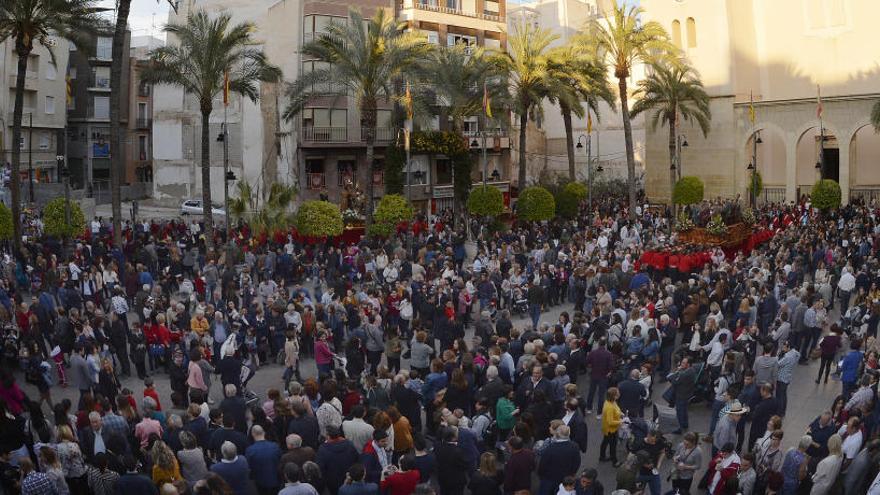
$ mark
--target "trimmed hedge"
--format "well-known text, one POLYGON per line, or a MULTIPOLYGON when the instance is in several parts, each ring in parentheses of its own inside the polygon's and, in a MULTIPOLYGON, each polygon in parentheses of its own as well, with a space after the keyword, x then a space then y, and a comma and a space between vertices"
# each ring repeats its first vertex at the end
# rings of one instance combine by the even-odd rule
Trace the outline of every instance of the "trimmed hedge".
POLYGON ((582 201, 588 198, 588 190, 587 186, 582 183, 578 182, 570 182, 563 187, 563 192, 573 195, 578 201, 582 201))
POLYGON ((820 210, 825 211, 839 207, 841 203, 841 190, 840 186, 836 181, 828 179, 824 179, 816 182, 812 188, 811 197, 812 205, 820 210))
POLYGON ((382 197, 373 216, 374 223, 371 225, 369 234, 382 237, 386 237, 391 235, 399 223, 412 220, 414 213, 413 209, 404 197, 398 194, 389 194, 382 197))
POLYGON ((673 195, 672 199, 674 204, 687 205, 698 203, 703 200, 704 194, 704 187, 703 183, 698 177, 692 176, 685 176, 676 183, 673 191, 673 195))
POLYGON ((582 200, 578 198, 577 194, 566 188, 555 195, 556 212, 559 217, 569 220, 574 219, 578 213, 580 204, 582 200))
POLYGON ((471 190, 467 203, 468 210, 472 215, 479 216, 496 216, 501 214, 504 208, 502 192, 496 187, 489 185, 480 185, 471 190))
POLYGON ((533 186, 527 188, 520 192, 516 205, 516 209, 517 217, 523 220, 530 221, 542 221, 552 219, 555 215, 556 208, 554 196, 546 189, 540 186, 533 186))
POLYGON ((44 207, 43 212, 44 231, 48 234, 63 238, 71 238, 82 234, 85 230, 86 223, 84 215, 78 203, 72 201, 68 204, 64 198, 56 198, 51 201, 44 207), (66 212, 69 208, 70 212, 70 224, 67 223, 66 212))
POLYGON ((338 205, 325 201, 311 200, 303 203, 298 210, 296 214, 294 223, 299 233, 304 236, 315 237, 337 236, 343 233, 343 219, 338 205))

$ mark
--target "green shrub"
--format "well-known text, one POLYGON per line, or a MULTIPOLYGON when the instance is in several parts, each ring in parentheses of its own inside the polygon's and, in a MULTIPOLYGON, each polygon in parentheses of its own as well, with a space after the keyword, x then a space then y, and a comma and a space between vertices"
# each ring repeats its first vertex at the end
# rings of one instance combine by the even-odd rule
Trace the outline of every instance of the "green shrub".
POLYGON ((0 239, 7 240, 12 238, 13 234, 13 227, 11 210, 3 203, 0 203, 0 239))
POLYGON ((413 209, 404 197, 398 194, 389 194, 382 197, 373 216, 374 223, 370 226, 370 231, 367 233, 372 236, 387 237, 391 235, 399 223, 412 220, 414 213, 413 209))
POLYGON ((496 216, 501 214, 504 208, 502 192, 496 187, 489 185, 480 185, 471 190, 467 203, 468 212, 475 216, 496 216))
POLYGON ((43 215, 44 229, 47 234, 63 238, 70 238, 80 235, 84 232, 86 224, 84 215, 78 203, 74 202, 67 203, 64 198, 56 198, 49 202, 43 209, 43 215), (68 225, 66 211, 70 210, 70 222, 68 225))
POLYGON ((753 184, 755 183, 757 191, 755 195, 756 197, 760 195, 763 191, 763 181, 760 172, 756 172, 756 176, 753 180, 752 173, 747 174, 747 181, 748 179, 747 189, 750 197, 752 193, 753 184))
POLYGON ((518 218, 527 221, 542 221, 552 219, 555 215, 555 201, 552 194, 546 189, 540 186, 532 186, 521 191, 516 203, 516 210, 518 218))
POLYGON ((311 200, 303 203, 298 210, 295 217, 295 225, 299 233, 304 236, 315 237, 337 236, 341 234, 343 230, 343 220, 338 205, 325 201, 311 200))
POLYGON ((841 202, 841 190, 839 185, 836 181, 828 179, 824 179, 816 182, 812 189, 811 198, 812 206, 824 211, 840 207, 841 202))
POLYGON ((555 195, 556 212, 559 217, 570 220, 575 218, 577 215, 579 210, 579 206, 581 202, 576 193, 571 191, 567 187, 555 195))
POLYGON ((587 186, 582 183, 578 182, 571 182, 566 184, 563 191, 572 195, 579 201, 587 199, 588 194, 588 190, 587 186))
POLYGON ((704 187, 703 183, 698 177, 692 176, 685 176, 676 183, 673 192, 673 203, 681 205, 688 205, 698 203, 703 200, 704 194, 704 187))

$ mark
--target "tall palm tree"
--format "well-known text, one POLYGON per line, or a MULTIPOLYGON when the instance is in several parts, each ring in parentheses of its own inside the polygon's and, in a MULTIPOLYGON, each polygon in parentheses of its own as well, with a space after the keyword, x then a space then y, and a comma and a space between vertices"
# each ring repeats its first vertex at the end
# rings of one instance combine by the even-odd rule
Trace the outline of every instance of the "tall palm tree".
POLYGON ((602 64, 598 62, 595 56, 576 43, 570 43, 554 49, 549 53, 548 68, 550 84, 548 95, 549 100, 559 106, 565 128, 567 153, 569 165, 569 180, 575 181, 576 177, 572 115, 582 119, 588 111, 596 115, 597 121, 600 121, 599 101, 606 101, 613 109, 615 105, 614 97, 607 79, 607 72, 602 64))
POLYGON ((442 113, 450 119, 453 132, 462 133, 465 117, 483 115, 483 92, 485 87, 491 96, 497 96, 503 88, 490 56, 481 47, 467 47, 463 45, 454 45, 449 47, 434 49, 423 68, 430 71, 430 78, 424 77, 427 83, 421 86, 422 100, 426 100, 433 109, 426 109, 425 114, 442 113))
POLYGON ((98 21, 97 14, 104 9, 96 8, 96 0, 1 0, 0 5, 0 42, 10 40, 14 43, 15 53, 17 57, 17 70, 13 116, 13 130, 10 185, 13 223, 13 244, 16 257, 21 255, 21 217, 19 168, 21 151, 18 145, 21 139, 24 93, 29 57, 37 45, 45 47, 54 61, 55 57, 53 50, 54 44, 53 37, 57 36, 68 40, 80 47, 87 47, 98 21))
POLYGON ((520 190, 526 187, 526 131, 529 115, 540 111, 540 105, 547 92, 549 83, 548 54, 550 44, 559 37, 549 30, 537 27, 532 23, 524 21, 515 25, 508 39, 508 50, 495 58, 507 79, 509 96, 514 111, 519 117, 519 157, 518 186, 520 190))
POLYGON ((189 14, 185 24, 169 24, 164 29, 177 43, 158 48, 151 52, 151 64, 144 71, 142 77, 145 83, 179 86, 198 100, 201 116, 201 144, 202 198, 206 240, 208 246, 213 247, 213 224, 211 191, 210 150, 210 116, 213 110, 213 99, 223 92, 227 73, 229 90, 255 101, 259 98, 258 83, 263 82, 277 82, 281 77, 281 70, 268 62, 263 52, 254 46, 254 25, 248 22, 231 25, 231 15, 223 13, 212 19, 206 11, 200 10, 189 14))
POLYGON ((658 63, 650 65, 650 74, 643 80, 639 82, 633 96, 637 99, 630 112, 632 117, 647 112, 652 113, 650 120, 651 127, 655 130, 658 124, 667 125, 669 129, 670 189, 670 199, 675 185, 675 175, 672 168, 675 163, 678 119, 696 122, 705 136, 709 133, 711 114, 709 105, 710 100, 696 71, 685 59, 666 63, 658 63))
POLYGON ((591 20, 585 35, 592 38, 598 53, 602 55, 606 62, 613 70, 618 82, 621 115, 623 121, 627 164, 630 218, 634 218, 637 192, 636 186, 634 148, 628 103, 627 82, 635 63, 647 61, 655 57, 662 57, 671 54, 677 54, 678 50, 668 39, 668 35, 662 26, 654 21, 642 23, 639 18, 643 11, 639 6, 629 6, 622 0, 619 4, 615 4, 608 18, 591 20))
POLYGON ((360 113, 366 147, 366 160, 368 168, 366 226, 368 231, 372 221, 374 200, 372 175, 374 162, 378 104, 382 101, 389 101, 395 99, 395 90, 404 77, 414 70, 429 52, 430 47, 424 37, 409 31, 406 23, 397 21, 383 9, 378 9, 373 18, 367 19, 357 10, 350 9, 348 22, 330 24, 325 31, 302 47, 301 53, 307 57, 329 64, 325 67, 303 74, 288 87, 287 94, 290 100, 283 117, 288 120, 295 118, 313 97, 334 92, 341 96, 350 95, 356 100, 360 113), (340 89, 328 91, 328 87, 340 89))

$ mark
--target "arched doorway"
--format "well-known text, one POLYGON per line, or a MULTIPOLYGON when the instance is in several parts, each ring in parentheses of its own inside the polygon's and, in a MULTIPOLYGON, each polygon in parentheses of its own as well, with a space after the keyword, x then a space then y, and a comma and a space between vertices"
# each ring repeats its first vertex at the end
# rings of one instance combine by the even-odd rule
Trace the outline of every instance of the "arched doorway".
POLYGON ((850 179, 849 183, 851 199, 859 197, 863 198, 869 203, 873 200, 880 200, 880 157, 880 136, 871 125, 865 124, 856 130, 849 144, 850 148, 850 179))
POLYGON ((802 132, 798 139, 796 147, 796 183, 800 191, 800 195, 808 193, 817 180, 821 178, 831 179, 839 182, 840 176, 839 147, 836 135, 826 127, 822 130, 817 126, 813 126, 802 132))
MULTIPOLYGON (((754 131, 745 144, 744 156, 746 157, 745 166, 757 162, 757 169, 762 179, 763 189, 758 198, 758 203, 773 202, 785 202, 786 166, 786 147, 784 137, 780 131, 773 127, 761 127, 754 131)), ((751 169, 746 168, 744 196, 748 199, 749 191, 748 182, 751 178, 751 169)))

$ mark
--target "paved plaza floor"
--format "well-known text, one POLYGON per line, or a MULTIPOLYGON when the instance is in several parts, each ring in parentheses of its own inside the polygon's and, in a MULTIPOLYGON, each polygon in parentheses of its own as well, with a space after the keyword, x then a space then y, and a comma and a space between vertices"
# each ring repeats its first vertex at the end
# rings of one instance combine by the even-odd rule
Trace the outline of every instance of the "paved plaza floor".
MULTIPOLYGON (((796 444, 809 424, 821 411, 830 408, 833 400, 841 391, 841 384, 830 379, 828 384, 816 385, 814 381, 818 371, 819 361, 813 361, 807 366, 796 366, 793 381, 788 390, 788 408, 784 423, 785 436, 783 443, 786 449, 796 444)), ((598 454, 601 441, 601 424, 595 414, 587 417, 589 433, 589 448, 582 458, 581 469, 591 467, 599 470, 599 478, 608 491, 615 488, 616 471, 610 463, 598 463, 598 454)), ((249 388, 255 392, 264 400, 266 390, 270 388, 283 388, 282 366, 272 364, 261 367, 249 383, 249 388)), ((689 416, 691 429, 703 434, 709 431, 710 409, 704 403, 691 405, 689 416)), ((165 373, 154 374, 155 384, 165 411, 171 406, 169 381, 165 373)), ((52 389, 53 401, 70 398, 75 404, 78 398, 78 390, 69 388, 56 387, 52 389)), ((555 322, 562 311, 572 311, 572 305, 566 304, 552 308, 542 315, 542 321, 555 322)), ((139 399, 143 390, 143 383, 135 377, 121 379, 122 386, 131 389, 139 399)), ((313 359, 302 359, 301 370, 304 377, 316 376, 317 372, 313 359)), ((19 383, 30 397, 38 397, 37 390, 20 376, 19 383)), ((217 401, 221 399, 219 376, 212 383, 211 397, 217 401)), ((711 448, 709 444, 700 442, 703 449, 704 469, 708 463, 711 448)), ((583 377, 578 382, 582 395, 586 396, 590 379, 583 377)), ((654 387, 653 398, 659 400, 667 385, 661 384, 654 387)), ((670 465, 668 461, 661 474, 665 491, 669 485, 664 481, 670 465)), ((676 444, 680 437, 667 434, 667 439, 676 444)), ((527 319, 515 318, 513 324, 524 325, 527 319)), ((619 458, 624 459, 623 446, 618 445, 619 458)), ((473 327, 468 330, 468 338, 473 337, 473 327)), ((646 409, 646 415, 650 415, 650 403, 646 409)), ((403 367, 407 367, 407 361, 403 359, 403 367)), ((183 411, 170 410, 181 415, 183 411)), ((696 493, 695 485, 692 491, 696 493)))

